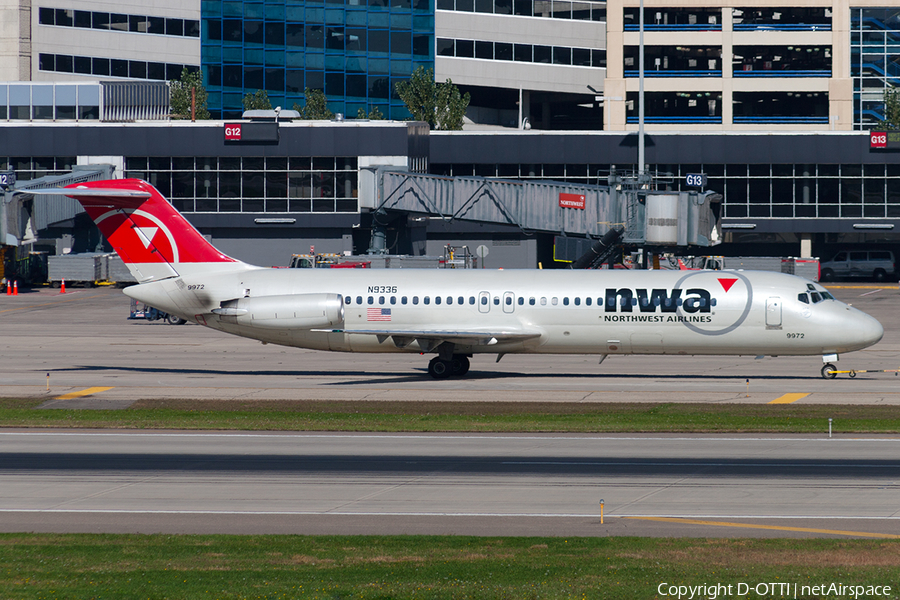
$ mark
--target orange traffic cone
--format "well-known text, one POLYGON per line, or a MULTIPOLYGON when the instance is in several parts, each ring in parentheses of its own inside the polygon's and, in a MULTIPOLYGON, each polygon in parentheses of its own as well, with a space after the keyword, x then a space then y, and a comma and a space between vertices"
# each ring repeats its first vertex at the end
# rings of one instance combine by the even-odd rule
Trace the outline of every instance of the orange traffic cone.
POLYGON ((66 292, 65 285, 65 281, 63 278, 61 282, 60 294, 65 294, 66 292))
POLYGON ((17 281, 15 281, 13 285, 13 296, 18 296, 18 288, 17 281))

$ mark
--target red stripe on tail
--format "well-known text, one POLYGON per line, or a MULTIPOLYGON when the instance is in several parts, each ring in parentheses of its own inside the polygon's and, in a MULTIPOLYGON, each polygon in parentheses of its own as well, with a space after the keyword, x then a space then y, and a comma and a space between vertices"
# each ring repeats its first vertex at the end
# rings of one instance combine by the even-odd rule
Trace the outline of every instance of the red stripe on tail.
POLYGON ((122 179, 90 182, 68 186, 72 191, 69 195, 79 201, 97 225, 103 235, 126 263, 193 263, 238 262, 216 250, 152 185, 138 179, 122 179), (150 194, 149 198, 102 196, 78 196, 77 188, 128 190, 146 192, 150 194))

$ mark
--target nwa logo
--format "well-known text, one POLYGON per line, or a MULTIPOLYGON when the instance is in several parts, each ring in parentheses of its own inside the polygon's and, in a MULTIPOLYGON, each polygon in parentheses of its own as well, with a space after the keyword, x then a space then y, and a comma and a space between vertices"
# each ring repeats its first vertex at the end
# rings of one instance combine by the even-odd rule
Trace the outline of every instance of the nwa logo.
POLYGON ((702 288, 694 288, 683 290, 678 288, 672 289, 670 293, 664 289, 653 289, 648 293, 647 289, 640 289, 633 290, 625 288, 619 289, 607 289, 605 295, 605 312, 624 312, 631 313, 636 305, 641 313, 676 313, 680 306, 685 313, 709 313, 714 302, 709 291, 702 288))
POLYGON ((746 320, 752 304, 752 288, 749 281, 743 274, 735 273, 725 277, 708 272, 694 271, 679 279, 671 289, 615 288, 605 289, 604 322, 619 323, 679 323, 701 335, 721 335, 732 331, 746 320), (714 285, 718 298, 714 298, 711 289, 714 285))

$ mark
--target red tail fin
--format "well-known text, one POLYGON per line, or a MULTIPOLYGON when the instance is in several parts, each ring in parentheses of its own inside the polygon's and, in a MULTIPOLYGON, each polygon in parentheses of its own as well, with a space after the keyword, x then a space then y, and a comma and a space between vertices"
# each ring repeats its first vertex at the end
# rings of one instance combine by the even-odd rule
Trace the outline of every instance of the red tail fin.
MULTIPOLYGON (((239 262, 217 251, 152 185, 137 179, 97 181, 67 186, 67 195, 79 201, 126 264, 147 266, 139 268, 148 274, 166 272, 165 264, 177 272, 179 263, 234 263, 239 262), (154 263, 163 269, 153 268, 154 263)), ((159 277, 151 276, 144 279, 154 279, 159 277)))

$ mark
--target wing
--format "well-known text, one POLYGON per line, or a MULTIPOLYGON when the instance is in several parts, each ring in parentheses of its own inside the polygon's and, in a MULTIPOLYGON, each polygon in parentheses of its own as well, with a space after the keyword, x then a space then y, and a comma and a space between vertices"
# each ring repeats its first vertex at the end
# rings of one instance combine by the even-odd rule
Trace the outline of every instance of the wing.
POLYGON ((422 352, 431 352, 443 343, 448 342, 460 345, 483 346, 490 346, 506 342, 518 342, 541 337, 540 331, 515 330, 480 330, 470 331, 427 329, 414 330, 410 329, 330 329, 316 331, 327 331, 333 333, 375 335, 381 344, 390 339, 395 346, 402 349, 416 341, 422 352))

